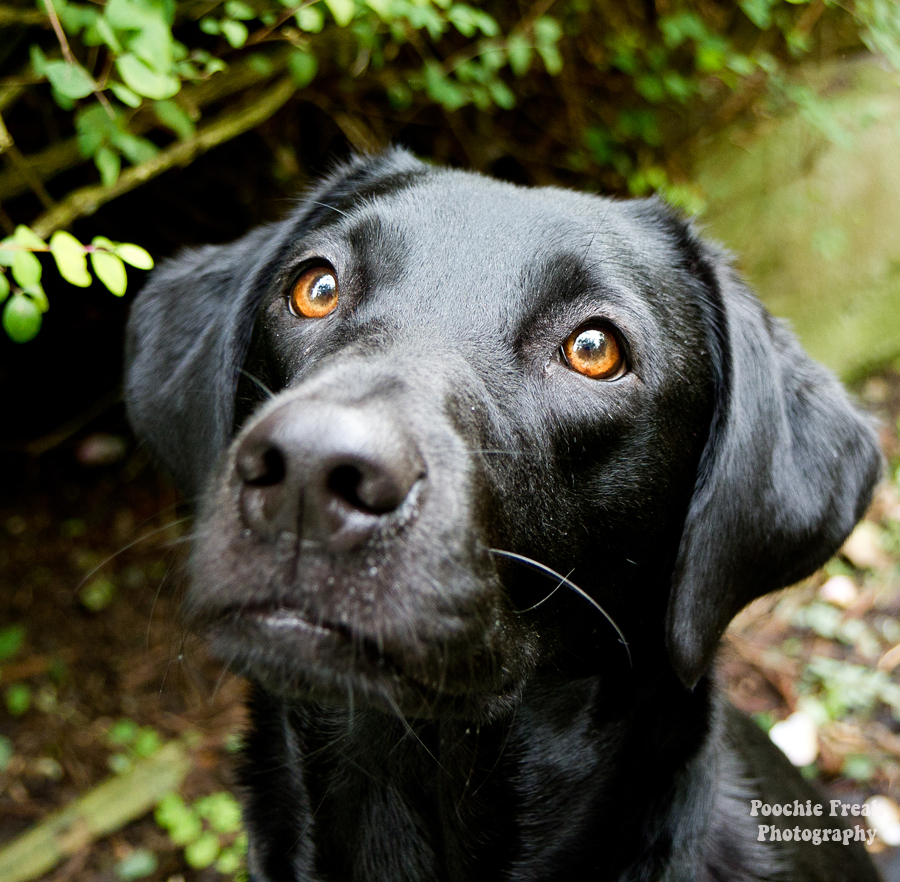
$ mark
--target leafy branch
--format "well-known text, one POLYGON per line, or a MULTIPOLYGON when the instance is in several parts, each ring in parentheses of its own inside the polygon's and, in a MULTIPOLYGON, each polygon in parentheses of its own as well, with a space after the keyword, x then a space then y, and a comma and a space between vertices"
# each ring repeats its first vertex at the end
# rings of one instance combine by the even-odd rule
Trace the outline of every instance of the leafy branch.
MULTIPOLYGON (((829 27, 846 29, 847 16, 854 15, 860 41, 900 61, 900 16, 891 0, 857 0, 850 13, 828 0, 743 0, 737 5, 711 0, 670 4, 662 14, 648 14, 649 5, 540 0, 526 6, 471 5, 453 0, 229 0, 220 3, 166 0, 38 0, 37 11, 0 5, 0 28, 27 34, 28 66, 0 72, 0 152, 7 162, 0 172, 0 224, 13 239, 23 227, 43 241, 121 195, 267 121, 291 99, 319 106, 358 150, 391 141, 411 123, 451 132, 470 162, 484 168, 499 154, 516 158, 541 178, 541 167, 553 168, 552 178, 584 174, 605 186, 638 194, 657 188, 689 210, 698 206, 695 193, 672 182, 662 158, 663 145, 676 137, 691 106, 727 109, 735 104, 721 98, 776 76, 786 62, 811 50, 829 27), (26 97, 44 107, 47 122, 45 140, 17 135, 18 104, 26 97)), ((47 301, 14 277, 4 305, 4 327, 17 327, 16 340, 32 337, 47 301)))

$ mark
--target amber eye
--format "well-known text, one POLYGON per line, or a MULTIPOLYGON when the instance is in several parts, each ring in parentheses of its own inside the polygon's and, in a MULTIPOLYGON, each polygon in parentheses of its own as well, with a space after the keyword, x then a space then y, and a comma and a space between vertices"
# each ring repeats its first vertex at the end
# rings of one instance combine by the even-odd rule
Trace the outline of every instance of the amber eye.
POLYGON ((625 371, 625 359, 623 350, 615 334, 609 326, 598 324, 588 324, 578 328, 569 336, 563 345, 562 350, 565 360, 572 369, 581 374, 592 379, 615 379, 625 371))
POLYGON ((289 298, 289 308, 294 315, 311 318, 321 318, 332 312, 338 304, 338 285, 334 271, 328 266, 315 266, 304 271, 293 284, 289 298))

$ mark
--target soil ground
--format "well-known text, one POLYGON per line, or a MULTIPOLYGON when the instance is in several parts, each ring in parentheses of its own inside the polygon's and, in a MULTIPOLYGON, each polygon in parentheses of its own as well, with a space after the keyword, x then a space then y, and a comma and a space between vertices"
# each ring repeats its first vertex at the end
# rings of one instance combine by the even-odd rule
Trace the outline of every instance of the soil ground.
MULTIPOLYGON (((7 454, 5 499, 0 510, 0 658, 13 625, 25 636, 0 663, 0 847, 106 778, 122 763, 122 748, 109 740, 116 721, 129 720, 167 740, 193 731, 192 768, 180 792, 187 801, 228 789, 233 747, 242 725, 244 684, 221 671, 178 627, 177 614, 190 521, 171 483, 156 472, 128 435, 120 405, 116 405, 38 458, 7 454)), ((878 793, 900 803, 900 707, 891 709, 877 689, 897 682, 900 668, 900 493, 896 483, 885 481, 856 545, 798 588, 762 600, 741 615, 728 634, 718 670, 734 701, 765 724, 784 718, 810 699, 828 707, 833 719, 820 729, 820 753, 813 773, 825 788, 854 802, 878 793), (834 574, 847 576, 856 591, 844 608, 822 600, 819 587, 834 574), (824 657, 845 663, 831 675, 810 674, 809 660, 824 657)), ((209 882, 225 878, 213 868, 193 869, 183 851, 149 815, 76 852, 44 877, 49 882, 108 882, 125 877, 133 856, 153 854, 155 863, 143 877, 153 882, 209 882)), ((885 454, 895 469, 900 455, 896 424, 900 410, 900 372, 889 370, 868 379, 858 390, 866 405, 879 417, 885 454)), ((897 849, 879 847, 878 861, 898 867, 897 849)))

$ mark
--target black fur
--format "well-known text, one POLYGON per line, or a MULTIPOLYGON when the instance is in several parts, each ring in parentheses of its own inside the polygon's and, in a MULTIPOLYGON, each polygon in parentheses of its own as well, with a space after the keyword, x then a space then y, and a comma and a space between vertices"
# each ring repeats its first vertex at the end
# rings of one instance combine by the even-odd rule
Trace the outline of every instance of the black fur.
POLYGON ((242 773, 253 878, 259 882, 411 882, 501 880, 865 882, 878 879, 860 845, 759 842, 749 799, 784 802, 817 798, 767 738, 720 698, 708 674, 721 632, 746 602, 807 575, 834 553, 866 507, 880 468, 873 435, 832 377, 808 358, 735 277, 726 258, 656 201, 617 202, 555 189, 527 189, 423 164, 396 150, 343 166, 308 195, 288 218, 233 243, 185 254, 156 271, 133 309, 128 346, 127 398, 134 427, 201 505, 187 616, 225 661, 255 684, 242 773), (564 340, 589 319, 615 325, 628 366, 621 378, 595 381, 571 370, 559 350, 564 340), (287 310, 287 293, 304 267, 323 262, 333 267, 340 289, 338 307, 323 319, 298 318, 287 310), (527 556, 562 575, 549 578, 515 555, 527 556))

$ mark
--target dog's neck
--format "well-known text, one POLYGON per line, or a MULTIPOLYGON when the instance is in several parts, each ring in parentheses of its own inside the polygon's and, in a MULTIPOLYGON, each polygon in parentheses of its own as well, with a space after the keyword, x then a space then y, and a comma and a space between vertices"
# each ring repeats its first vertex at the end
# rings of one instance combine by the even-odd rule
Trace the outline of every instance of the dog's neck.
POLYGON ((278 702, 258 689, 252 704, 254 726, 247 756, 266 757, 266 763, 245 766, 241 780, 248 792, 247 823, 267 830, 268 853, 250 856, 254 882, 356 882, 383 882, 498 879, 525 880, 576 878, 573 873, 590 870, 594 880, 657 879, 662 868, 694 860, 706 813, 677 811, 681 800, 713 799, 712 764, 706 754, 710 695, 704 682, 691 694, 658 681, 648 690, 610 689, 597 677, 574 682, 549 673, 534 679, 513 719, 479 726, 457 720, 407 721, 367 708, 348 709, 278 702), (664 793, 655 803, 648 803, 647 793, 664 793), (675 717, 684 722, 676 728, 665 722, 675 717), (670 818, 681 817, 677 831, 670 818))

